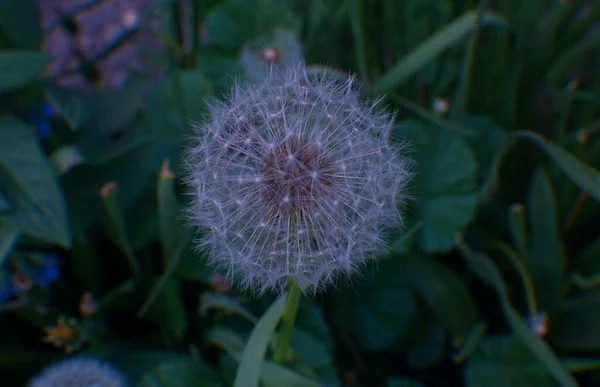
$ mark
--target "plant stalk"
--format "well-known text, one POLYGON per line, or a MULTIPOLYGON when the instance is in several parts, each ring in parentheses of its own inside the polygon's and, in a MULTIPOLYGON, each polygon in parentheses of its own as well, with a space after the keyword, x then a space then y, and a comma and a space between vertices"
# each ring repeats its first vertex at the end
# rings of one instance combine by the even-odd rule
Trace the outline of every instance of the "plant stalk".
POLYGON ((275 362, 282 363, 285 361, 292 335, 293 329, 297 314, 300 302, 300 296, 302 295, 302 291, 295 281, 291 280, 288 286, 288 293, 284 313, 282 319, 282 324, 278 336, 275 350, 273 358, 275 362))

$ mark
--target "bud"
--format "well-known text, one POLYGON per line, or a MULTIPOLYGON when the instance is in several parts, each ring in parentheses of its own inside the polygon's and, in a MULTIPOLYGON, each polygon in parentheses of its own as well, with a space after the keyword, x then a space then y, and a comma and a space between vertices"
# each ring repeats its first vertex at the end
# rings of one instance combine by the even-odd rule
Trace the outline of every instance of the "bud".
POLYGON ((393 116, 382 111, 376 102, 361 101, 352 79, 341 82, 326 73, 318 77, 309 76, 303 64, 288 68, 285 73, 273 72, 260 84, 236 85, 225 103, 213 103, 208 106, 212 119, 205 124, 196 125, 196 137, 187 152, 186 164, 189 172, 187 180, 193 201, 189 213, 191 221, 204 232, 198 243, 199 248, 205 250, 211 262, 226 269, 228 274, 241 279, 241 287, 250 289, 259 294, 269 289, 282 290, 292 278, 302 290, 316 292, 341 275, 351 275, 377 253, 387 248, 382 235, 382 228, 402 225, 398 207, 404 200, 403 189, 410 175, 409 163, 401 154, 402 147, 387 142, 393 123, 393 116))
POLYGON ((85 358, 82 357, 64 360, 48 366, 44 371, 29 382, 28 387, 81 387, 86 386, 109 387, 126 387, 127 385, 123 376, 110 365, 91 358, 85 358))
POLYGON ((98 311, 98 304, 94 296, 90 293, 84 293, 80 299, 79 308, 80 315, 84 317, 88 317, 94 314, 98 311))
POLYGON ((246 44, 243 48, 241 56, 241 60, 246 76, 250 79, 256 81, 262 80, 271 70, 278 71, 292 65, 298 63, 302 58, 302 48, 295 35, 290 32, 279 29, 276 29, 271 36, 264 36, 257 39, 246 44))

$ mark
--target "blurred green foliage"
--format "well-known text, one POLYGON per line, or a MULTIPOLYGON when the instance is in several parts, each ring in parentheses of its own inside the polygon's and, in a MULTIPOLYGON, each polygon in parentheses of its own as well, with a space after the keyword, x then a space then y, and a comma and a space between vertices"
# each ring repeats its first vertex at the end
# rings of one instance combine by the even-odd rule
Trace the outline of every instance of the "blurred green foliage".
MULTIPOLYGON (((22 385, 44 365, 71 350, 108 360, 125 372, 132 386, 228 386, 255 373, 264 386, 591 386, 600 384, 600 171, 600 76, 600 3, 595 1, 429 0, 190 0, 184 13, 179 1, 155 0, 152 6, 164 29, 155 36, 167 49, 147 55, 146 62, 164 69, 161 78, 134 72, 120 88, 66 87, 42 72, 52 57, 40 49, 44 34, 35 0, 3 0, 0 5, 0 279, 0 372, 4 386, 22 385), (348 70, 358 74, 367 98, 384 93, 389 108, 398 112, 395 136, 410 141, 409 156, 415 160, 417 176, 412 185, 403 234, 391 229, 392 249, 358 279, 345 282, 314 299, 303 298, 285 364, 273 363, 271 333, 281 314, 273 295, 256 300, 231 289, 224 276, 209 269, 192 251, 193 230, 183 224, 180 156, 190 129, 189 121, 205 119, 204 100, 222 96, 234 78, 245 77, 239 52, 246 45, 279 29, 296 35, 311 71, 318 72, 324 64, 344 75, 348 70), (185 37, 185 29, 203 31, 204 36, 185 37), (75 319, 59 332, 60 317, 75 319)), ((94 62, 82 63, 78 71, 94 70, 94 62)), ((63 16, 61 28, 69 28, 73 19, 63 16)))

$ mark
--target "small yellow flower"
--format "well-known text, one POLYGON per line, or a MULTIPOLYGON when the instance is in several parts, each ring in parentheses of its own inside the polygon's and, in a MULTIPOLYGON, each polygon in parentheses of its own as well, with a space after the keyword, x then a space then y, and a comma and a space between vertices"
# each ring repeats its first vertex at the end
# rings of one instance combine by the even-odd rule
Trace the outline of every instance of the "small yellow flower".
POLYGON ((44 342, 53 344, 57 348, 64 347, 67 353, 70 353, 77 350, 81 347, 82 343, 81 337, 82 337, 80 328, 76 320, 72 318, 68 319, 61 315, 57 320, 57 325, 47 328, 45 328, 46 336, 43 340, 44 342))

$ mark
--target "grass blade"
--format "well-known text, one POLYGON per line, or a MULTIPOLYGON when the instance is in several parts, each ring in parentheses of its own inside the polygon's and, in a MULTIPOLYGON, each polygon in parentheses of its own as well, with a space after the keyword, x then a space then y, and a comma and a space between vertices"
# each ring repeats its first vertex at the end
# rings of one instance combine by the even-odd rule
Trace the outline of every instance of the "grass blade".
MULTIPOLYGON (((404 58, 396 63, 392 68, 377 80, 373 87, 374 92, 379 93, 385 93, 399 86, 409 78, 421 70, 428 64, 439 56, 447 49, 459 43, 464 41, 465 36, 473 32, 480 25, 477 22, 479 15, 479 11, 471 11, 441 29, 416 48, 404 58)), ((497 25, 498 26, 508 26, 503 18, 491 12, 486 12, 481 19, 481 26, 497 25)))

